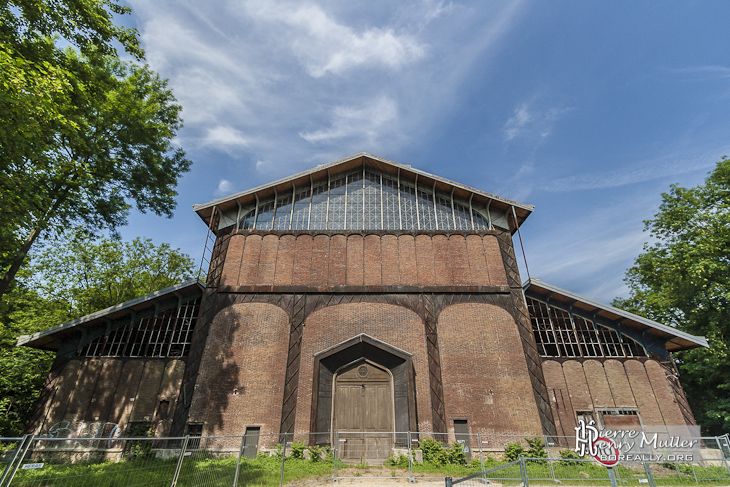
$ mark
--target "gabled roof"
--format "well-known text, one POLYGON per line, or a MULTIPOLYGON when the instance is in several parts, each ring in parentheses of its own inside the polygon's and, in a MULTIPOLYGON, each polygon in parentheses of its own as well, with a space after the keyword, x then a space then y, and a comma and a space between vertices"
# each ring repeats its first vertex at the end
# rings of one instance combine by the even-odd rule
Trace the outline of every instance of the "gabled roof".
POLYGON ((194 210, 208 225, 215 206, 222 212, 237 209, 239 204, 245 206, 252 204, 256 197, 263 199, 274 195, 275 191, 282 193, 291 189, 292 185, 300 187, 313 181, 317 182, 358 167, 370 168, 386 174, 397 175, 411 181, 417 180, 419 184, 432 189, 435 183, 436 189, 450 194, 453 188, 454 196, 467 201, 472 197, 475 203, 485 206, 489 203, 490 207, 506 211, 513 207, 517 216, 518 223, 520 226, 533 210, 535 206, 522 204, 481 191, 420 170, 363 152, 331 163, 319 165, 312 169, 251 189, 203 204, 193 205, 194 210))
POLYGON ((200 279, 192 279, 184 282, 84 316, 32 335, 21 335, 17 341, 17 346, 26 346, 48 350, 58 350, 61 342, 64 338, 73 336, 93 328, 103 326, 116 320, 133 316, 137 318, 157 313, 175 306, 180 302, 185 302, 202 295, 205 284, 200 279))
POLYGON ((663 344, 669 352, 701 347, 708 347, 708 341, 703 337, 695 336, 618 308, 588 298, 547 283, 536 278, 532 278, 523 284, 525 295, 567 311, 584 318, 615 329, 646 345, 655 352, 653 346, 663 344))

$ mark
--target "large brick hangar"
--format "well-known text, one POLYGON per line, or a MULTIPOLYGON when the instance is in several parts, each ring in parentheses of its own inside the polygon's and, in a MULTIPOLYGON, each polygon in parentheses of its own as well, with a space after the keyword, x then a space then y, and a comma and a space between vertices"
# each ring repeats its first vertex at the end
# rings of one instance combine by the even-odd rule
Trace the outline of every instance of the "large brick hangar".
POLYGON ((579 418, 593 418, 601 425, 694 425, 670 352, 707 345, 705 340, 533 279, 521 284, 512 238, 534 209, 397 163, 363 153, 194 208, 215 237, 207 282, 190 281, 20 339, 18 344, 57 351, 57 356, 28 431, 57 437, 128 430, 135 422, 152 426, 156 435, 321 432, 316 441, 329 441, 331 431, 395 431, 570 436, 579 418))

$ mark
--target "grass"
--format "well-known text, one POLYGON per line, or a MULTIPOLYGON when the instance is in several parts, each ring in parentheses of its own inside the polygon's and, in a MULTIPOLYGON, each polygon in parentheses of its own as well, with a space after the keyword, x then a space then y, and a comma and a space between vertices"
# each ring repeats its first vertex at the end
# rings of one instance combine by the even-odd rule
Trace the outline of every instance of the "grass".
MULTIPOLYGON (((169 487, 178 459, 162 460, 145 456, 120 462, 96 461, 72 463, 56 463, 42 457, 34 458, 33 462, 46 462, 42 469, 18 470, 12 486, 97 487, 135 487, 140 486, 169 487)), ((178 479, 177 487, 229 487, 233 485, 236 463, 236 457, 220 457, 207 452, 185 457, 178 479)), ((546 462, 532 462, 527 464, 528 475, 532 482, 545 485, 552 484, 551 472, 566 485, 608 485, 607 470, 593 463, 558 461, 553 463, 553 473, 546 462)), ((686 466, 680 467, 680 474, 668 466, 652 465, 657 486, 695 486, 695 473, 703 486, 727 485, 730 477, 724 467, 694 467, 694 473, 686 466)), ((260 456, 253 459, 242 459, 239 475, 239 485, 269 487, 278 487, 281 473, 281 457, 260 456)), ((334 465, 331 458, 318 462, 301 459, 286 458, 283 482, 290 485, 318 479, 332 478, 334 465)), ((414 464, 414 476, 419 477, 466 477, 480 472, 480 463, 474 459, 468 466, 447 464, 440 466, 428 464, 414 464)), ((375 476, 393 477, 407 475, 407 466, 377 466, 340 464, 344 476, 368 477, 375 476)), ((631 468, 622 465, 616 468, 619 485, 627 487, 647 487, 638 480, 646 478, 643 466, 631 468)), ((500 481, 506 485, 516 485, 520 483, 519 465, 512 465, 488 475, 490 479, 500 481)), ((484 462, 487 469, 495 468, 506 463, 490 459, 484 462)))

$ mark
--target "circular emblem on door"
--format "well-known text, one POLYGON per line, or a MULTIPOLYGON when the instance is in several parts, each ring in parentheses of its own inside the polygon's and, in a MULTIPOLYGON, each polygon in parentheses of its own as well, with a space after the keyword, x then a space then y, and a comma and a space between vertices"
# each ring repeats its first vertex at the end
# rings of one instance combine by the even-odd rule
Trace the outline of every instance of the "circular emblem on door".
POLYGON ((366 365, 362 365, 357 369, 357 373, 360 378, 365 378, 369 375, 369 370, 367 366, 366 365))

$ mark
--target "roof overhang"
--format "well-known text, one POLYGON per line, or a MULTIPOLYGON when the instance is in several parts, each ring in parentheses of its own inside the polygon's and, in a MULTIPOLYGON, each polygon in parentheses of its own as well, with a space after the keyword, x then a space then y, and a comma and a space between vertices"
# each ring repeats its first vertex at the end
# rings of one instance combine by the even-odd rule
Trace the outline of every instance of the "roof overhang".
POLYGON ((521 225, 534 209, 534 205, 525 205, 472 188, 417 169, 366 153, 360 153, 355 155, 305 171, 283 179, 206 203, 193 205, 194 210, 208 226, 215 207, 224 212, 233 210, 253 204, 256 198, 263 199, 291 190, 292 186, 300 187, 310 183, 325 180, 329 177, 360 167, 370 168, 377 171, 410 180, 417 180, 418 184, 450 194, 453 190, 454 196, 466 201, 473 199, 474 203, 505 211, 511 216, 513 209, 517 219, 517 226, 521 225))
POLYGON ((708 341, 703 337, 695 336, 618 308, 588 298, 547 283, 536 278, 531 278, 523 286, 525 295, 532 298, 567 311, 573 314, 616 329, 639 341, 653 349, 662 344, 667 352, 672 352, 700 347, 708 347, 708 341))
POLYGON ((30 335, 21 335, 17 341, 17 346, 27 346, 40 349, 57 351, 64 339, 73 337, 84 333, 89 330, 104 326, 123 319, 128 321, 130 317, 138 318, 159 313, 201 296, 205 286, 203 282, 198 279, 192 279, 187 281, 146 295, 84 316, 46 330, 30 335))

